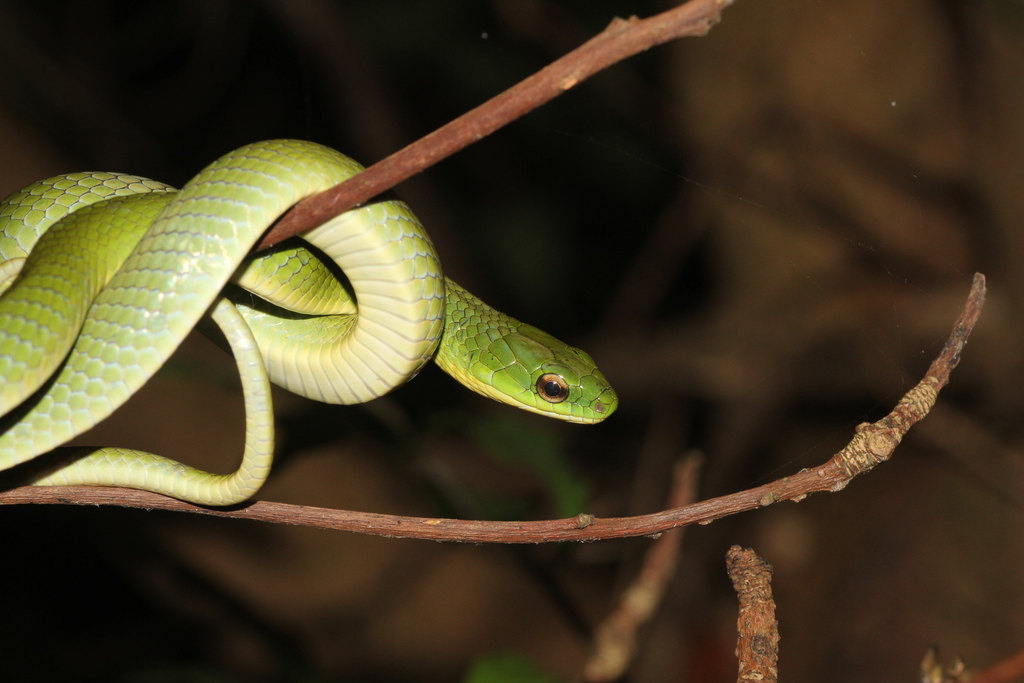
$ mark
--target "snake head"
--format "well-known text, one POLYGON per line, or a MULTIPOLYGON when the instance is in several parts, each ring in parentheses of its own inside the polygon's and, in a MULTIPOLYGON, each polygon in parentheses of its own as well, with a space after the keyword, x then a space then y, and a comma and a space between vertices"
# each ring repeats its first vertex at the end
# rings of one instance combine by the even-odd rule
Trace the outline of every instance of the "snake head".
POLYGON ((492 399, 533 412, 576 423, 597 423, 611 415, 618 406, 617 395, 589 355, 532 326, 520 322, 490 307, 452 281, 446 280, 446 325, 435 359, 439 366, 465 386, 492 399))
POLYGON ((611 415, 619 405, 617 395, 587 352, 563 343, 552 336, 532 326, 524 325, 503 339, 517 359, 523 359, 524 370, 529 372, 528 380, 523 373, 509 373, 517 376, 515 382, 506 389, 511 400, 507 402, 530 411, 577 423, 597 423, 611 415))
POLYGON ((591 358, 586 352, 563 343, 552 336, 534 327, 520 323, 516 328, 488 341, 472 357, 464 375, 452 374, 469 388, 495 400, 536 413, 576 423, 590 424, 602 421, 616 410, 618 403, 617 395, 591 358))

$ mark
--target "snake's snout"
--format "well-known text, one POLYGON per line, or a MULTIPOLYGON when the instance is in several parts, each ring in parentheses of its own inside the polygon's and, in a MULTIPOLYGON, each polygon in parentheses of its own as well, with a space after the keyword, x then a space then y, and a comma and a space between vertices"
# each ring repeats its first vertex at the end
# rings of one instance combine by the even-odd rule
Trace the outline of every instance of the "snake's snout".
POLYGON ((600 422, 608 418, 611 414, 615 412, 618 406, 618 399, 617 394, 600 372, 595 369, 595 379, 598 386, 603 388, 594 400, 590 403, 590 408, 593 414, 593 418, 592 423, 600 422))

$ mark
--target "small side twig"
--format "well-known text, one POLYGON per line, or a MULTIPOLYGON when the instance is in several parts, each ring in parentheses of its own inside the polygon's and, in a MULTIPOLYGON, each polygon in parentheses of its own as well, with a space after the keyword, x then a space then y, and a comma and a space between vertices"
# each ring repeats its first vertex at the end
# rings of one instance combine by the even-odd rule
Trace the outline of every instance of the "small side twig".
POLYGON ((779 635, 771 586, 772 567, 752 550, 734 546, 727 552, 727 565, 728 573, 738 596, 739 608, 737 649, 736 654, 739 661, 738 683, 776 683, 778 676, 777 666, 779 635))
MULTIPOLYGON (((584 680, 589 682, 612 681, 621 677, 635 654, 638 630, 651 619, 662 600, 667 586, 675 574, 684 528, 674 528, 662 534, 646 553, 642 567, 635 581, 624 593, 615 609, 596 629, 593 653, 584 667, 584 680)), ((668 503, 669 508, 682 507, 692 503, 696 498, 698 476, 702 460, 700 454, 692 453, 677 462, 673 470, 673 484, 668 503)))
POLYGON ((582 45, 521 82, 435 131, 380 161, 354 177, 322 193, 299 203, 281 218, 262 239, 257 249, 266 248, 282 240, 306 231, 383 192, 497 130, 579 84, 596 73, 622 60, 661 44, 683 37, 705 35, 719 20, 721 12, 733 0, 693 0, 649 18, 614 19, 605 30, 582 45))

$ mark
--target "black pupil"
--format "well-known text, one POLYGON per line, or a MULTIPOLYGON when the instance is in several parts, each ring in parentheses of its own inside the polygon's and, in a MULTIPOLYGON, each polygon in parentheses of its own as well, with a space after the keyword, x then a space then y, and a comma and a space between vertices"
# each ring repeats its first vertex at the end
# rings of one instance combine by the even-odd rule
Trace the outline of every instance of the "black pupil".
POLYGON ((555 397, 559 396, 562 390, 561 386, 555 381, 548 381, 543 385, 543 390, 546 395, 550 397, 555 397))

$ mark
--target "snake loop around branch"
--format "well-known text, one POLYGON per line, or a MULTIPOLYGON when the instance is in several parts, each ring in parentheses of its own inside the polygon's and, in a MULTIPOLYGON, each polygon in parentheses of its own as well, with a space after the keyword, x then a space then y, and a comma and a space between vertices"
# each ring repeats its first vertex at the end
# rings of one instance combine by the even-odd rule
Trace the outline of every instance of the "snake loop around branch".
POLYGON ((250 144, 215 161, 178 191, 152 180, 110 173, 74 173, 38 182, 0 203, 0 343, 0 470, 9 469, 58 447, 105 419, 151 378, 208 311, 224 333, 242 373, 247 405, 247 441, 242 465, 234 475, 213 475, 156 455, 111 448, 93 449, 34 483, 72 483, 139 487, 202 504, 227 505, 250 498, 266 478, 273 452, 273 419, 265 377, 291 391, 330 403, 359 403, 377 398, 412 378, 431 358, 471 390, 524 409, 579 423, 599 422, 616 410, 617 396, 587 354, 494 310, 444 276, 431 240, 407 206, 398 200, 380 200, 347 212, 303 235, 309 246, 294 245, 246 260, 247 255, 266 228, 293 204, 361 172, 362 166, 334 150, 310 142, 282 140, 250 144))

